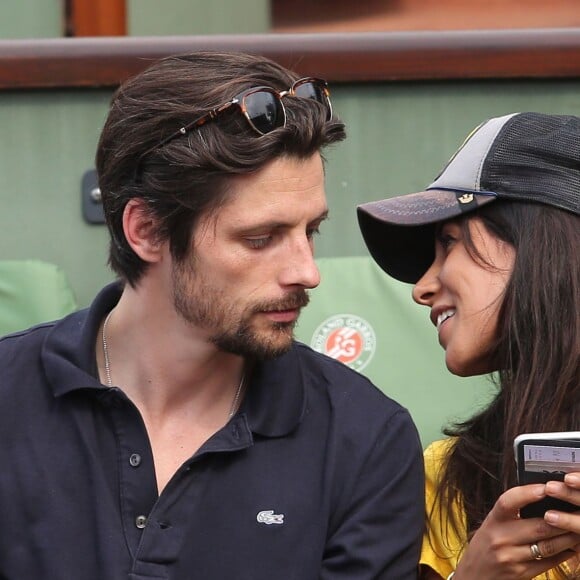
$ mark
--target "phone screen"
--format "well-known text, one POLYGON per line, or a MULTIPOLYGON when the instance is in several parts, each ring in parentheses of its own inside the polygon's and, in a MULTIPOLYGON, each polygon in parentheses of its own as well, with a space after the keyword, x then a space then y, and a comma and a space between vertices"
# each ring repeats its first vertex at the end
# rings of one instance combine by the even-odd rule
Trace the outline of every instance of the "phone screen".
POLYGON ((572 447, 568 441, 565 441, 556 443, 552 442, 545 444, 539 444, 535 442, 523 443, 523 452, 524 470, 532 478, 534 473, 555 475, 563 477, 566 473, 571 473, 580 469, 580 453, 578 447, 572 447))

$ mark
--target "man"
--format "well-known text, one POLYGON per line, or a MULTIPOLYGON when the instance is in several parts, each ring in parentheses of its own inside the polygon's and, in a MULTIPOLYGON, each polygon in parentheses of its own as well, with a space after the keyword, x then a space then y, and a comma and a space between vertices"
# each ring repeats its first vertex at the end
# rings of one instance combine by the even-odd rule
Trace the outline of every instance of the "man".
POLYGON ((2 471, 0 477, 0 575, 10 580, 226 579, 415 578, 423 522, 422 463, 417 433, 407 413, 358 374, 292 340, 294 326, 320 276, 313 260, 313 238, 327 215, 321 148, 344 139, 344 127, 333 115, 325 81, 301 79, 267 59, 241 54, 199 53, 162 60, 120 88, 114 97, 98 148, 97 165, 107 223, 111 234, 110 263, 120 281, 102 290, 88 310, 0 341, 2 471))

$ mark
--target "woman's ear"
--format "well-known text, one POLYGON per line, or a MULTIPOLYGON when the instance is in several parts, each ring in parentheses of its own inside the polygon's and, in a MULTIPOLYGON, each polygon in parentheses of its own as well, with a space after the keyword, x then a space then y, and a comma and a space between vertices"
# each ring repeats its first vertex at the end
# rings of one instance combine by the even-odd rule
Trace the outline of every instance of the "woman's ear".
POLYGON ((157 225, 157 221, 150 211, 145 202, 141 199, 133 198, 126 204, 123 214, 123 227, 125 236, 128 243, 136 254, 144 261, 150 263, 157 262, 161 259, 163 244, 159 238, 157 225))

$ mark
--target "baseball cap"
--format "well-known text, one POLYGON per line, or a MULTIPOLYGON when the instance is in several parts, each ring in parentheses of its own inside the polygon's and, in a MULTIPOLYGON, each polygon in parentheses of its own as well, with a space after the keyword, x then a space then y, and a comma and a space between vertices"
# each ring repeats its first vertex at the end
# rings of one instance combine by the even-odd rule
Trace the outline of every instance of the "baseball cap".
POLYGON ((522 112, 489 119, 472 131, 435 180, 424 191, 361 204, 357 208, 359 225, 365 242, 372 257, 387 274, 404 282, 415 283, 430 266, 434 258, 434 236, 437 223, 468 213, 497 200, 508 200, 547 204, 576 214, 580 214, 580 117, 567 115, 554 115, 531 112, 522 112))

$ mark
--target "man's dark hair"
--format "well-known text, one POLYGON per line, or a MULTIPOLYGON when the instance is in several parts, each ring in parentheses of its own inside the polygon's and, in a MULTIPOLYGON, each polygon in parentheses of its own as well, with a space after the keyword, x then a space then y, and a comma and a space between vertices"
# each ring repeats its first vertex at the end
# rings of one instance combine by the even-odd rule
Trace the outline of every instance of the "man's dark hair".
POLYGON ((98 178, 106 220, 111 236, 109 263, 118 276, 135 287, 148 265, 131 250, 123 231, 123 211, 129 199, 143 199, 156 227, 156 235, 160 241, 168 240, 172 257, 179 262, 187 255, 195 226, 200 217, 216 209, 226 199, 229 177, 257 171, 276 158, 287 156, 306 159, 326 146, 345 138, 344 126, 336 117, 328 121, 325 107, 314 100, 290 96, 284 96, 287 119, 286 126, 261 136, 252 129, 237 107, 233 107, 218 118, 160 147, 154 147, 168 136, 213 108, 224 104, 245 89, 266 85, 280 91, 288 90, 299 76, 265 57, 238 53, 198 52, 162 59, 120 87, 113 96, 109 113, 99 142, 96 159, 98 178))

